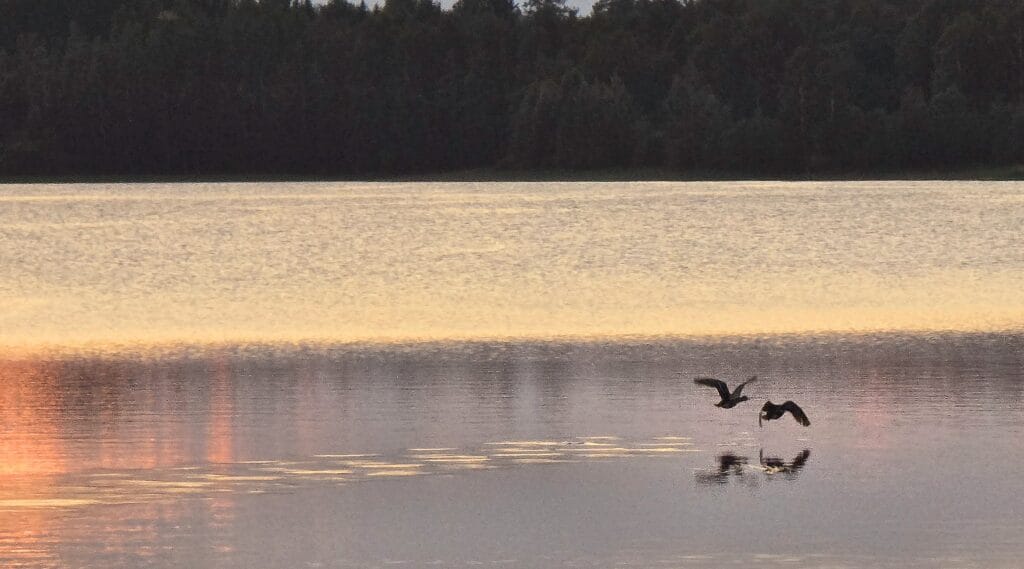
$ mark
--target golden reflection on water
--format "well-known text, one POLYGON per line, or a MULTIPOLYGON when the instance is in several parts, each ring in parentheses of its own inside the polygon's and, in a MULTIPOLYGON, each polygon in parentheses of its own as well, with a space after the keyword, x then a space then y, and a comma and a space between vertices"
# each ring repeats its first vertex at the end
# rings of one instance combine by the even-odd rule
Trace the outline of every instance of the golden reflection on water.
MULTIPOLYGON (((479 470, 531 465, 573 463, 590 460, 664 456, 671 453, 697 450, 648 441, 623 441, 616 436, 617 444, 593 442, 585 437, 566 441, 507 441, 488 443, 477 449, 468 448, 459 453, 424 453, 418 449, 410 449, 403 454, 389 456, 375 455, 376 459, 353 459, 347 454, 323 454, 300 460, 266 460, 231 463, 212 463, 201 466, 151 468, 140 470, 68 473, 50 482, 44 493, 37 487, 22 487, 19 495, 9 489, 0 499, 0 517, 13 511, 65 509, 102 505, 151 503, 191 496, 201 497, 215 523, 229 527, 234 516, 234 495, 280 491, 293 488, 298 484, 321 483, 345 484, 384 478, 441 475, 479 470)), ((11 553, 0 544, 0 560, 11 553)))
MULTIPOLYGON (((133 507, 129 510, 106 510, 102 517, 112 524, 128 523, 133 526, 136 515, 147 522, 128 533, 120 531, 115 535, 90 535, 91 539, 105 539, 105 552, 129 551, 133 559, 142 559, 154 552, 149 549, 160 540, 158 525, 163 521, 187 518, 185 498, 194 498, 211 525, 209 548, 215 554, 228 555, 234 552, 232 533, 236 531, 234 502, 239 495, 292 492, 298 485, 344 485, 422 476, 448 476, 461 472, 565 463, 636 456, 658 456, 660 442, 630 441, 607 452, 576 455, 571 452, 577 448, 594 448, 586 438, 568 441, 552 441, 537 445, 540 441, 496 442, 477 448, 410 449, 399 455, 339 453, 322 454, 295 460, 251 460, 234 463, 216 462, 200 465, 94 472, 55 472, 48 466, 42 469, 24 468, 17 475, 2 480, 22 480, 21 486, 3 485, 0 495, 0 526, 19 528, 13 536, 0 530, 0 562, 40 567, 57 566, 59 538, 60 512, 110 506, 133 507)), ((211 426, 210 436, 217 434, 219 427, 211 426)), ((208 455, 222 460, 223 454, 208 455)), ((211 448, 222 448, 218 442, 211 448)))
MULTIPOLYGON (((147 421, 145 413, 128 422, 123 419, 127 396, 134 404, 151 411, 162 409, 167 402, 157 400, 161 394, 151 389, 124 390, 135 378, 122 376, 117 366, 64 370, 62 362, 0 359, 0 562, 0 566, 57 566, 61 511, 111 505, 137 505, 144 510, 132 512, 148 522, 133 536, 104 536, 106 550, 130 549, 135 555, 146 556, 145 546, 127 544, 148 532, 150 542, 156 542, 156 526, 165 516, 182 517, 176 506, 165 503, 169 498, 201 495, 211 523, 227 528, 233 524, 234 497, 231 490, 239 483, 272 482, 275 478, 263 475, 221 476, 218 469, 233 461, 232 442, 233 394, 231 390, 231 373, 226 360, 216 360, 211 374, 209 424, 200 430, 207 445, 205 458, 212 466, 182 465, 192 434, 186 421, 147 421), (89 379, 83 384, 72 385, 83 371, 89 379)), ((222 551, 228 544, 213 544, 214 550, 222 551)))
POLYGON ((20 362, 0 362, 0 480, 0 527, 15 532, 12 537, 0 529, 0 563, 25 564, 55 561, 53 531, 57 524, 46 509, 89 505, 90 499, 62 497, 57 478, 65 469, 63 451, 53 397, 55 376, 45 364, 24 361, 20 362), (34 510, 13 515, 10 510, 34 510))
MULTIPOLYGON (((0 439, 0 477, 32 475, 42 479, 64 471, 64 454, 60 437, 56 402, 54 398, 58 391, 55 387, 56 375, 44 364, 32 361, 0 361, 0 417, 3 429, 0 439)), ((0 497, 4 490, 0 486, 0 497)))
POLYGON ((0 191, 0 258, 2 262, 0 346, 11 352, 139 349, 156 345, 481 339, 739 335, 775 333, 1019 329, 1024 323, 1024 298, 1018 293, 1024 266, 1018 231, 1024 220, 1024 183, 975 184, 954 182, 734 183, 419 184, 290 184, 6 186, 0 191))
POLYGON ((222 354, 214 358, 214 368, 211 377, 212 386, 210 400, 210 424, 208 438, 206 458, 209 463, 228 463, 234 460, 232 428, 231 422, 234 416, 234 401, 235 397, 232 388, 232 381, 231 370, 226 355, 222 354))

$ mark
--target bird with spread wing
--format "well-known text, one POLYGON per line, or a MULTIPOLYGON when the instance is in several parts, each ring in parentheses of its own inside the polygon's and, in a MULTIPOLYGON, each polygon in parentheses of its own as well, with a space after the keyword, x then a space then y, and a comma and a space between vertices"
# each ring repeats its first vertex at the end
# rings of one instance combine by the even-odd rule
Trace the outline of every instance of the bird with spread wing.
POLYGON ((810 421, 805 413, 797 404, 792 401, 786 401, 779 405, 774 404, 770 401, 766 401, 759 414, 759 426, 763 426, 762 421, 769 421, 781 418, 787 411, 791 414, 797 422, 806 427, 810 425, 810 421))
POLYGON ((744 386, 756 380, 756 376, 752 376, 746 381, 740 384, 730 393, 726 383, 718 379, 707 377, 699 377, 694 379, 695 384, 716 388, 721 398, 720 402, 714 405, 721 408, 729 409, 744 401, 749 399, 745 396, 741 396, 744 386))

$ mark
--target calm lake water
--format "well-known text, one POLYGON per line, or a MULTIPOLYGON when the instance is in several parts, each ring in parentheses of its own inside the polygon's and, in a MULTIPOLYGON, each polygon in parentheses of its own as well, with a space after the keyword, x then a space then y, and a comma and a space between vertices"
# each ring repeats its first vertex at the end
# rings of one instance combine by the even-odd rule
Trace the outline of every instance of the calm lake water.
POLYGON ((858 183, 72 185, 0 187, 0 566, 33 568, 552 567, 1020 567, 1024 550, 1024 242, 1024 183, 858 183), (748 402, 730 410, 714 408, 715 391, 691 383, 698 374, 734 381, 756 374, 748 402), (813 423, 806 429, 787 417, 758 428, 757 411, 764 400, 800 402, 813 423))

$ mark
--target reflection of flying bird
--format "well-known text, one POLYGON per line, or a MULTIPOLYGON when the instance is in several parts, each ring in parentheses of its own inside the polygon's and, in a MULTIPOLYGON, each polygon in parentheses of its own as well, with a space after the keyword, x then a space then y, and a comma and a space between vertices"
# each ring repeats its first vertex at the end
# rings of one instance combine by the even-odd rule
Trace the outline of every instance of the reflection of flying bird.
POLYGON ((734 476, 743 478, 744 474, 743 470, 748 461, 747 457, 738 456, 728 452, 718 456, 717 461, 718 465, 716 470, 708 470, 695 472, 695 478, 698 483, 703 484, 725 484, 730 476, 734 476))
POLYGON ((742 457, 728 452, 722 454, 717 457, 719 474, 727 474, 730 470, 737 474, 742 472, 742 468, 748 461, 747 457, 742 457))
POLYGON ((791 401, 786 401, 780 405, 773 404, 771 401, 767 401, 762 408, 759 415, 759 426, 763 426, 762 421, 768 421, 781 418, 787 411, 790 412, 796 421, 804 426, 810 426, 810 421, 802 409, 798 405, 791 401))
POLYGON ((765 457, 762 449, 759 453, 759 461, 765 473, 770 474, 781 473, 792 473, 794 474, 804 467, 810 455, 810 451, 805 449, 791 461, 788 464, 781 459, 774 457, 765 457))
POLYGON ((717 388, 722 401, 718 403, 715 406, 728 409, 733 407, 741 402, 749 400, 746 396, 740 396, 745 385, 756 380, 756 376, 752 376, 746 381, 738 385, 731 395, 725 382, 714 378, 700 377, 693 379, 696 384, 717 388))

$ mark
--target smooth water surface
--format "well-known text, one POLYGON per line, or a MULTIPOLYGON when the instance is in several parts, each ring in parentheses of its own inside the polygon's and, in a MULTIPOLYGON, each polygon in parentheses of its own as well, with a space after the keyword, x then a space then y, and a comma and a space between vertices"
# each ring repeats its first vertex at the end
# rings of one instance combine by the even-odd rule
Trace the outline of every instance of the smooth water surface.
POLYGON ((0 347, 32 352, 41 348, 103 350, 113 345, 444 340, 683 336, 839 331, 918 330, 988 331, 1024 328, 1024 300, 1020 284, 1024 269, 1024 182, 873 182, 815 183, 725 182, 721 183, 431 183, 388 184, 318 183, 2 186, 0 196, 0 347))
POLYGON ((768 567, 1019 567, 1024 549, 1024 445, 1024 336, 831 338, 730 343, 475 345, 289 352, 231 351, 200 357, 3 362, 1 379, 0 564, 5 567, 213 567, 236 568, 331 567, 715 567, 755 564, 768 567), (692 384, 691 377, 705 372, 733 379, 757 372, 761 378, 746 389, 754 400, 729 411, 713 407, 714 391, 692 384), (787 418, 757 428, 757 408, 764 399, 799 401, 813 421, 808 429, 787 418), (771 458, 797 467, 773 472, 771 458))

